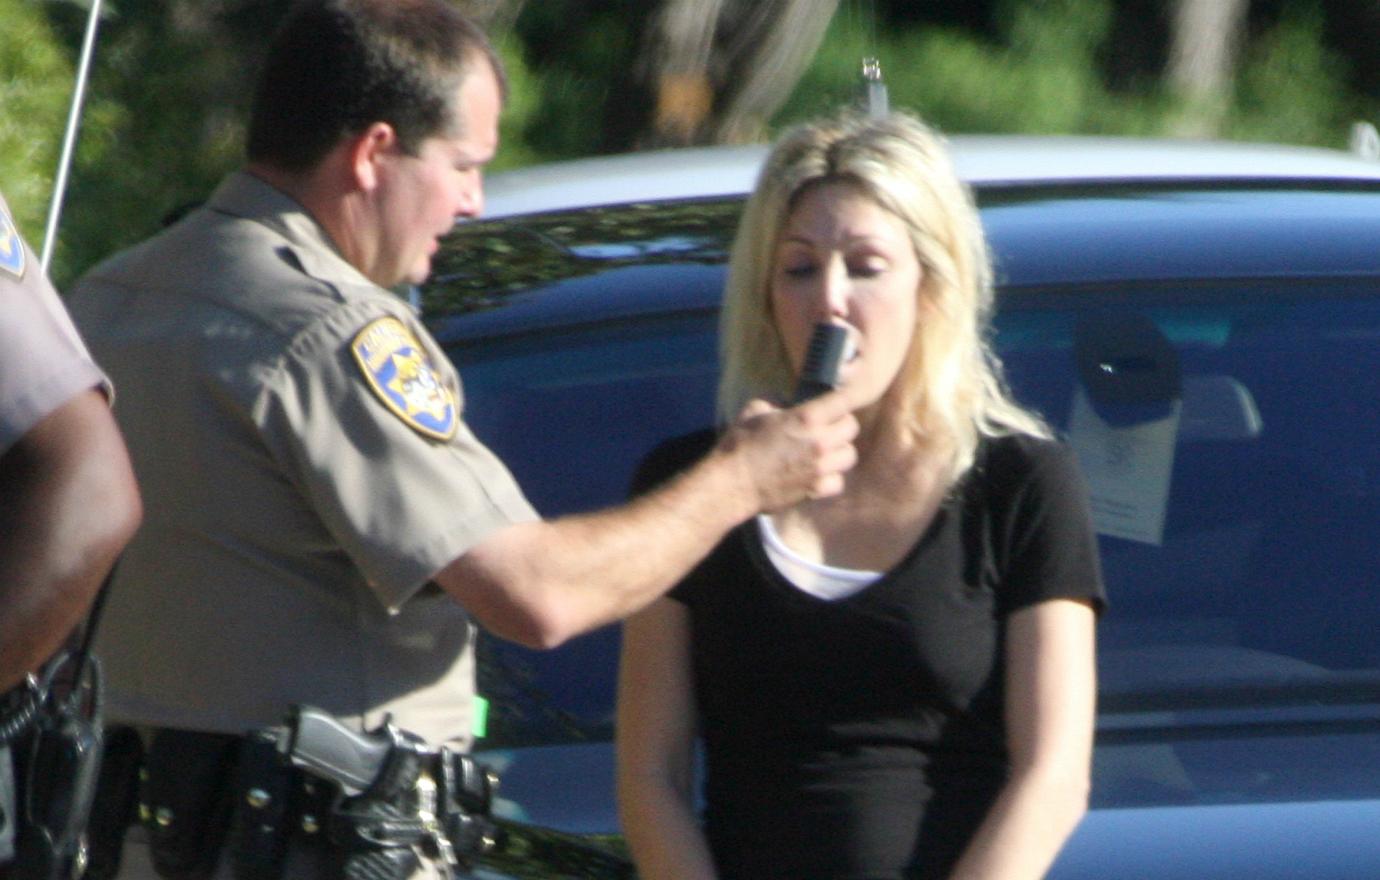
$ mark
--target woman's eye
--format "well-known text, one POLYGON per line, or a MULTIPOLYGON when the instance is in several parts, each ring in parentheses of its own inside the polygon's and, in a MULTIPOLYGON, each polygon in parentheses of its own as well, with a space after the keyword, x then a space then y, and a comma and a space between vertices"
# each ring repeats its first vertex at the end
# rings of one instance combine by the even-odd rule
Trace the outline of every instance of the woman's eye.
POLYGON ((806 278, 813 274, 815 267, 809 264, 798 264, 794 265, 788 265, 783 269, 783 273, 788 277, 796 279, 806 278))
POLYGON ((885 265, 874 262, 855 264, 849 267, 849 273, 851 277, 860 278, 873 278, 882 274, 885 270, 885 265))

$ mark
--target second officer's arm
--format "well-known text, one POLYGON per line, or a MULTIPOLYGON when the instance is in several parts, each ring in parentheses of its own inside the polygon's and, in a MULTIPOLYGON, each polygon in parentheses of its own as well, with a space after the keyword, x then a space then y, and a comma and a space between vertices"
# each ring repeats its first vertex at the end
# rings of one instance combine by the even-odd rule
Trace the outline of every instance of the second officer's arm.
POLYGON ((0 609, 0 692, 10 688, 52 655, 84 616, 111 565, 140 522, 143 510, 126 450, 104 394, 93 388, 78 394, 41 419, 0 457, 0 609))

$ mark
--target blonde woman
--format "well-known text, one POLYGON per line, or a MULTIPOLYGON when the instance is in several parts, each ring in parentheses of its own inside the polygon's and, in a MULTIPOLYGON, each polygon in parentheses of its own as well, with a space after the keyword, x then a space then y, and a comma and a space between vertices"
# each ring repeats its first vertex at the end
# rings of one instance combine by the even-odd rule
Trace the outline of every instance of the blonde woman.
MULTIPOLYGON (((733 414, 754 397, 788 398, 817 322, 845 327, 853 349, 839 376, 861 426, 858 460, 841 494, 770 512, 732 532, 674 591, 625 623, 618 712, 618 781, 622 822, 640 874, 646 880, 864 878, 1037 878, 1043 876, 1086 809, 1095 702, 1095 620, 1104 598, 1083 486, 1070 453, 1036 417, 1011 400, 985 341, 993 300, 987 251, 977 212, 936 134, 911 116, 895 114, 881 120, 845 115, 790 131, 774 148, 745 209, 731 258, 721 329, 720 413, 733 414), (695 789, 695 738, 703 741, 703 790, 695 789)), ((653 485, 696 459, 713 441, 709 432, 667 443, 644 463, 638 488, 653 485)))

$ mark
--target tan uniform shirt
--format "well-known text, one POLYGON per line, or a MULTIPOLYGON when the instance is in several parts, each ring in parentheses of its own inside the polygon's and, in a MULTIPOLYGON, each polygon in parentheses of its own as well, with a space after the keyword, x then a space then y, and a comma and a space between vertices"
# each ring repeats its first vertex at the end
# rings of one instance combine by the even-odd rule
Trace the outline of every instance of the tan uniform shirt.
POLYGON ((93 362, 55 291, 41 271, 38 260, 20 237, 4 198, 0 195, 0 455, 32 427, 78 393, 102 385, 109 395, 109 384, 93 362))
POLYGON ((397 723, 433 741, 469 738, 474 628, 460 605, 425 585, 430 577, 498 527, 536 517, 508 471, 463 425, 460 379, 403 301, 367 280, 341 257, 318 225, 296 202, 256 178, 241 172, 226 179, 208 204, 155 238, 102 264, 79 283, 70 304, 79 327, 122 390, 118 414, 144 495, 145 525, 124 553, 97 641, 110 685, 109 717, 143 724, 232 733, 280 721, 288 704, 306 702, 371 728, 389 711, 397 723))

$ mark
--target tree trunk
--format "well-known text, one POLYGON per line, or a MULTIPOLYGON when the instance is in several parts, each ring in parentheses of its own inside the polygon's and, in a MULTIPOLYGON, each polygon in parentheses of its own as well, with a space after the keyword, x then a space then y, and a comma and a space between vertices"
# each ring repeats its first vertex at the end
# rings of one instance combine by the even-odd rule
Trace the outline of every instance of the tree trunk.
POLYGON ((1239 47, 1242 40, 1249 0, 1177 0, 1173 15, 1170 53, 1166 74, 1170 87, 1183 104, 1175 128, 1175 134, 1193 137, 1211 137, 1219 134, 1229 105, 1239 47))
POLYGON ((764 137, 768 123, 789 97, 818 49, 838 5, 838 0, 748 0, 737 4, 743 22, 726 41, 728 58, 733 73, 723 85, 723 108, 716 121, 714 136, 717 142, 750 142, 764 137))
POLYGON ((643 66, 653 97, 653 108, 650 129, 639 140, 643 146, 668 146, 701 143, 707 140, 715 96, 710 73, 718 22, 723 9, 723 0, 667 0, 649 22, 651 33, 643 66))
POLYGON ((751 141, 763 137, 768 121, 790 95, 821 42, 839 0, 667 0, 649 23, 650 32, 641 68, 653 97, 654 110, 648 128, 637 141, 641 147, 751 141))

